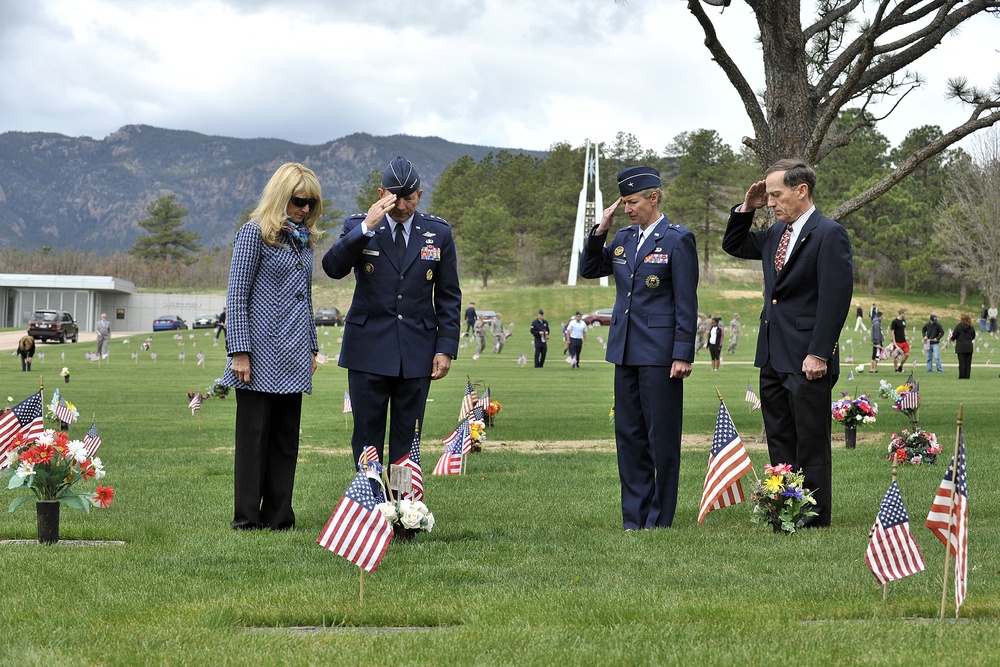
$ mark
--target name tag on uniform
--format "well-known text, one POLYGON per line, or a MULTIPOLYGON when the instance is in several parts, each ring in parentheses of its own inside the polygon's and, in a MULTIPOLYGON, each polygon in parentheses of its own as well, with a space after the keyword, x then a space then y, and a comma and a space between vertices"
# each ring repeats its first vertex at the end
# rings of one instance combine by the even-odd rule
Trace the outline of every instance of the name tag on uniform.
POLYGON ((379 256, 380 252, 376 250, 372 250, 366 248, 362 250, 362 254, 370 255, 375 256, 379 256))
POLYGON ((441 261, 441 247, 426 246, 421 248, 420 255, 420 260, 441 261))
POLYGON ((667 264, 668 262, 668 253, 651 253, 644 258, 644 263, 667 264))
POLYGON ((616 264, 627 264, 627 260, 620 258, 612 258, 612 262, 616 264))

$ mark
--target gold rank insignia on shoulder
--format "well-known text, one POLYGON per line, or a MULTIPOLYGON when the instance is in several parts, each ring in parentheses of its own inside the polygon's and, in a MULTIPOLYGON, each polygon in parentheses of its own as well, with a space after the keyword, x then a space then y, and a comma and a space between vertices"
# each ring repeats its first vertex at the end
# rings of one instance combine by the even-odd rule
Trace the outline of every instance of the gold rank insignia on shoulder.
POLYGON ((374 268, 373 264, 369 263, 365 263, 364 268, 365 273, 369 274, 373 273, 374 269, 374 268))
POLYGON ((613 251, 615 256, 622 256, 624 253, 624 247, 622 246, 617 246, 613 251))
POLYGON ((645 284, 648 288, 653 289, 658 288, 660 284, 660 280, 658 276, 654 275, 650 275, 645 279, 645 284))
POLYGON ((432 269, 428 269, 426 273, 426 277, 427 281, 431 281, 433 278, 434 274, 432 269))

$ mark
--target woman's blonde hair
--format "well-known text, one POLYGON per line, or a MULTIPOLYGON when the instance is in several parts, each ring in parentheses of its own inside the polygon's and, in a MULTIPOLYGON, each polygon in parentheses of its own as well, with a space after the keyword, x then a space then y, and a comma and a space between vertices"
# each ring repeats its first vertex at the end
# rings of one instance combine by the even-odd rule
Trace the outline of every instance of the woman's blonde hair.
POLYGON ((313 247, 316 239, 324 233, 315 226, 322 214, 322 197, 320 184, 314 172, 300 163, 286 163, 278 168, 262 191, 258 204, 250 217, 260 225, 263 241, 272 246, 283 246, 278 237, 287 217, 287 209, 291 196, 298 191, 304 191, 307 198, 314 198, 317 202, 305 217, 304 222, 310 233, 308 245, 313 247))

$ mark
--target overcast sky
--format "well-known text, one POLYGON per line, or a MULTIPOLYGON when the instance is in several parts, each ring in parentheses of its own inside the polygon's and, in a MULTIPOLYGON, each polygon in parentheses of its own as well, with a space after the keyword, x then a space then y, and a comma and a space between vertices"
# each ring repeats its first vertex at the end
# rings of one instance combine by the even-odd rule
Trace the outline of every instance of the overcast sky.
MULTIPOLYGON (((41 131, 100 138, 129 123, 243 138, 271 137, 318 145, 352 133, 432 135, 456 142, 515 148, 544 149, 557 142, 612 141, 618 131, 632 132, 645 147, 660 151, 680 132, 715 128, 733 147, 752 130, 737 96, 704 47, 701 30, 681 0, 631 0, 623 7, 610 0, 81 0, 0 0, 0 131, 41 131)), ((928 83, 879 127, 895 145, 915 126, 935 123, 947 131, 969 116, 959 104, 943 100, 947 77, 963 74, 985 88, 1000 71, 1000 20, 980 15, 916 66, 928 83)), ((708 7, 722 39, 756 90, 762 87, 755 23, 745 4, 737 0, 722 15, 708 7)))

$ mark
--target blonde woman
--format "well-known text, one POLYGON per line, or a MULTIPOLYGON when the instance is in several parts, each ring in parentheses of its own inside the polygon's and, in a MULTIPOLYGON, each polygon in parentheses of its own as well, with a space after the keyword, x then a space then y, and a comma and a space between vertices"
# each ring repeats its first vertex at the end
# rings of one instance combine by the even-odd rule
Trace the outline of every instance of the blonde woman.
POLYGON ((237 407, 235 435, 234 529, 294 529, 295 519, 292 507, 292 493, 298 448, 302 393, 311 393, 318 345, 313 318, 311 287, 313 247, 320 233, 316 226, 322 212, 322 191, 314 172, 300 164, 287 163, 278 168, 265 187, 251 219, 236 233, 226 302, 228 363, 223 383, 236 389, 237 407))

